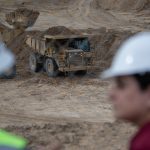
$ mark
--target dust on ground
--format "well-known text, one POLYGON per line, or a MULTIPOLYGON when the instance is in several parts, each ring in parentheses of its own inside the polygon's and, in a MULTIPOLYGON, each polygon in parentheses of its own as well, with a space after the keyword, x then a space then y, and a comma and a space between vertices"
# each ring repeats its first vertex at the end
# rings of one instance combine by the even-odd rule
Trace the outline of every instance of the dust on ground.
POLYGON ((123 150, 127 149, 127 143, 129 138, 134 130, 134 128, 130 125, 116 121, 113 116, 112 106, 107 99, 107 94, 111 86, 111 81, 101 81, 99 75, 102 70, 109 66, 113 56, 120 43, 128 37, 136 32, 148 30, 150 29, 150 0, 121 0, 123 1, 115 0, 75 0, 77 1, 69 0, 47 0, 43 1, 39 0, 34 1, 24 0, 17 1, 7 0, 0 0, 0 14, 1 30, 6 33, 9 32, 14 35, 15 31, 12 28, 5 20, 5 14, 10 12, 18 8, 27 8, 39 11, 40 14, 34 26, 26 29, 26 31, 18 32, 15 38, 6 39, 6 42, 9 48, 11 48, 16 55, 17 63, 17 75, 15 79, 9 80, 0 80, 0 91, 1 101, 0 118, 1 120, 0 127, 5 128, 9 131, 25 136, 29 139, 29 146, 33 149, 55 149, 52 147, 58 147, 67 150, 97 150, 101 149, 110 150, 123 150), (43 35, 44 33, 55 34, 88 34, 91 44, 91 48, 97 52, 96 65, 100 67, 93 72, 90 72, 85 76, 65 77, 63 74, 56 78, 48 78, 43 72, 36 74, 30 72, 28 64, 28 59, 30 51, 29 47, 25 43, 26 34, 31 34, 37 36, 43 35))
POLYGON ((73 78, 61 76, 55 79, 48 78, 45 74, 41 75, 37 74, 33 75, 31 73, 30 77, 22 79, 23 78, 16 77, 16 79, 10 81, 2 80, 0 84, 2 88, 1 89, 1 105, 0 116, 1 122, 0 127, 4 128, 15 133, 26 137, 30 141, 29 146, 32 149, 48 149, 52 149, 54 143, 62 149, 68 150, 70 149, 74 150, 78 149, 83 150, 97 150, 101 148, 108 150, 113 150, 117 149, 124 150, 127 148, 127 142, 131 134, 135 129, 129 125, 115 121, 112 111, 112 107, 107 100, 106 96, 110 86, 108 81, 101 81, 98 79, 89 75, 83 78, 81 77, 73 77, 73 78))

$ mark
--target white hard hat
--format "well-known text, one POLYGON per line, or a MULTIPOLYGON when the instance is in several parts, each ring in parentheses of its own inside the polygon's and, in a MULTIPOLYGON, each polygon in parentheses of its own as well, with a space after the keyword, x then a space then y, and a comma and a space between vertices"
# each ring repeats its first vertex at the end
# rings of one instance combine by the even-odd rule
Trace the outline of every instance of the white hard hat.
POLYGON ((112 78, 114 77, 127 75, 140 74, 147 72, 150 72, 150 32, 142 32, 137 34, 125 41, 119 49, 112 62, 112 64, 110 68, 102 73, 101 77, 104 78, 112 78))
POLYGON ((4 43, 0 42, 0 74, 4 72, 13 66, 15 62, 14 56, 6 47, 4 43))

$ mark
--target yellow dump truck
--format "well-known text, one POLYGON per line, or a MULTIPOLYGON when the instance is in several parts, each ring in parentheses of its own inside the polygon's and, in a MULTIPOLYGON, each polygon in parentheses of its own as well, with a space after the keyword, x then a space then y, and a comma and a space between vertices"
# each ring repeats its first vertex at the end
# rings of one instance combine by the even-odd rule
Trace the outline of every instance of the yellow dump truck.
POLYGON ((80 35, 44 35, 43 38, 33 37, 29 35, 28 34, 26 42, 27 44, 31 49, 31 52, 29 60, 30 69, 34 72, 37 72, 42 69, 46 71, 48 76, 52 77, 56 77, 57 76, 59 72, 72 72, 81 71, 85 73, 89 70, 91 70, 94 66, 95 53, 94 52, 90 47, 90 43, 88 39, 88 36, 80 35))

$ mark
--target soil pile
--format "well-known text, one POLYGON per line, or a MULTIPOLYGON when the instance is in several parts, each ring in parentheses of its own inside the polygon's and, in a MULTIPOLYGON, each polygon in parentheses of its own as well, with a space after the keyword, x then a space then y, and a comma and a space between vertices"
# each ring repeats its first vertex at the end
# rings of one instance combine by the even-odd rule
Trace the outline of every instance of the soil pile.
POLYGON ((46 30, 43 34, 44 36, 45 34, 52 35, 79 35, 82 33, 74 29, 70 29, 63 26, 54 26, 56 27, 52 27, 46 30))
POLYGON ((100 71, 101 71, 105 69, 110 66, 112 59, 115 53, 123 41, 127 39, 127 38, 133 34, 133 33, 129 31, 123 32, 113 30, 109 30, 106 32, 101 33, 99 35, 95 35, 90 37, 91 49, 95 50, 96 54, 96 67, 97 65, 100 71))

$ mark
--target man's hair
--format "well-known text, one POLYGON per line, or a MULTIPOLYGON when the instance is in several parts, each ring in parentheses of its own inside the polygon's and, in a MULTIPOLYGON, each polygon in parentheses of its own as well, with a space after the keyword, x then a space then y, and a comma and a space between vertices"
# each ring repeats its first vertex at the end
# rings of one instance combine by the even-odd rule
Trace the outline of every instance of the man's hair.
POLYGON ((150 85, 150 72, 148 72, 141 74, 136 74, 132 76, 137 80, 137 81, 141 89, 142 90, 146 90, 150 85))

